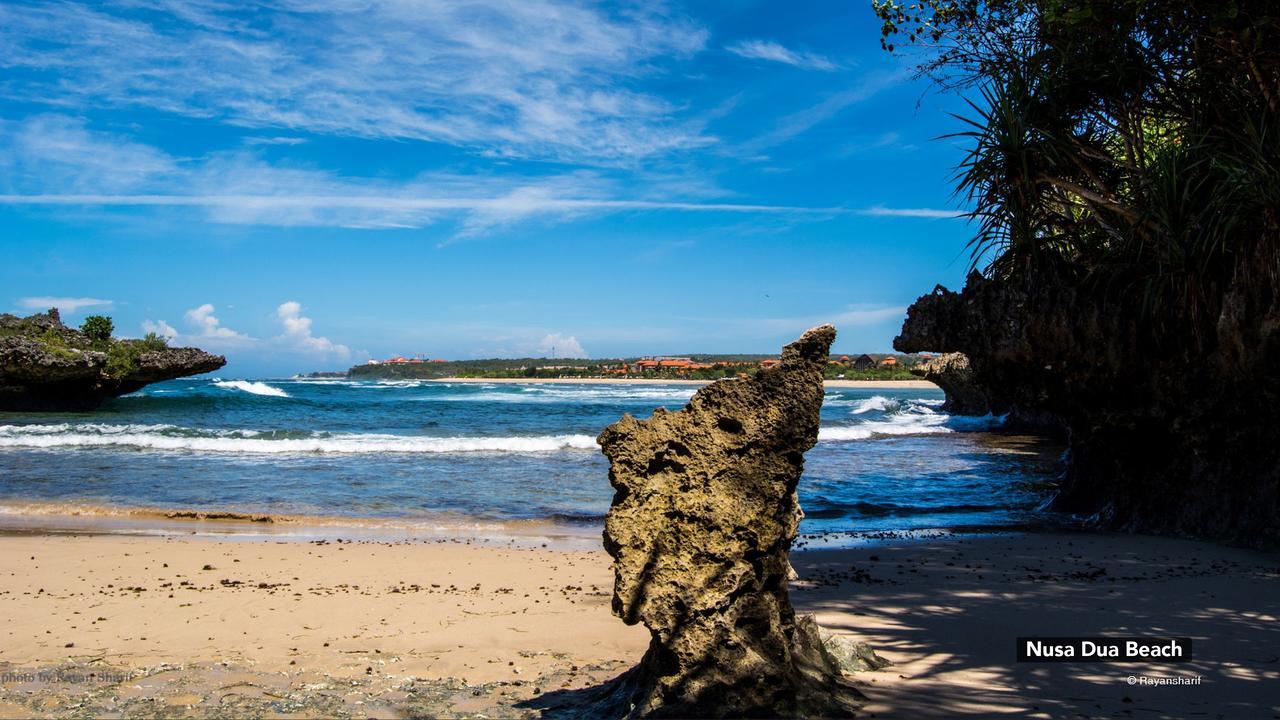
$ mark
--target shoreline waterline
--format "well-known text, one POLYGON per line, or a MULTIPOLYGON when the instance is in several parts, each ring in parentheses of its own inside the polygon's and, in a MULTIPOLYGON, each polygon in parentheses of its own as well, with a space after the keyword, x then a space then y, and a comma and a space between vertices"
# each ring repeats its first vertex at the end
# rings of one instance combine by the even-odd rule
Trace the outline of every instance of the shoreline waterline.
MULTIPOLYGON (((708 380, 646 378, 498 378, 452 377, 425 379, 405 378, 404 381, 418 381, 436 383, 483 383, 506 384, 569 384, 592 385, 679 385, 704 386, 716 381, 708 380)), ((925 380, 854 380, 832 379, 824 381, 825 387, 859 389, 922 389, 935 390, 939 389, 937 385, 925 380)))
MULTIPOLYGON (((390 518, 264 513, 231 509, 141 507, 80 503, 29 503, 0 500, 0 536, 80 536, 181 538, 234 541, 307 542, 327 541, 380 542, 458 542, 571 551, 600 551, 604 518, 496 519, 441 513, 431 517, 390 518)), ((922 527, 888 531, 875 529, 807 532, 801 529, 793 544, 792 552, 854 548, 895 542, 928 541, 956 537, 1002 536, 1075 531, 1046 517, 1043 522, 1014 525, 967 525, 948 527, 922 527)))
POLYGON ((342 539, 379 542, 443 540, 498 542, 518 546, 552 546, 564 550, 599 549, 601 522, 549 519, 495 519, 440 512, 429 516, 393 518, 275 513, 229 508, 142 507, 82 502, 47 503, 0 500, 0 535, 73 535, 203 537, 228 540, 309 541, 342 539))
MULTIPOLYGON (((150 533, 154 523, 214 519, 202 526, 222 534, 224 522, 244 520, 259 527, 374 526, 380 534, 536 536, 581 534, 584 525, 600 525, 612 496, 607 463, 594 442, 601 429, 626 414, 646 418, 658 407, 683 407, 697 388, 666 383, 369 382, 293 380, 230 381, 203 379, 161 383, 83 415, 0 416, 0 507, 13 503, 10 515, 79 517, 61 528, 85 529, 86 517, 105 517, 150 533), (289 518, 343 517, 292 523, 289 518)), ((807 455, 799 497, 807 515, 800 531, 879 530, 1019 524, 1031 516, 1057 463, 1058 453, 1031 440, 997 435, 1002 418, 954 416, 942 411, 943 393, 936 389, 826 389, 818 444, 807 455)), ((12 522, 29 531, 41 524, 26 516, 12 522)))

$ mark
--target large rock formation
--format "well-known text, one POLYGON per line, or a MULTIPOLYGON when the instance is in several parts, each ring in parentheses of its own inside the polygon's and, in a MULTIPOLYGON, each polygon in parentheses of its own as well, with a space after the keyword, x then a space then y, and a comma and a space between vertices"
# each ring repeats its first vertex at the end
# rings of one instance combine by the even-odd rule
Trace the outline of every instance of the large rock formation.
MULTIPOLYGON (((1264 547, 1280 546, 1280 307, 1280 293, 1273 282, 1238 282, 1226 291, 1216 324, 1196 338, 1163 335, 1129 296, 1050 277, 1017 282, 989 279, 974 273, 961 294, 939 287, 913 304, 894 348, 904 352, 959 351, 968 356, 973 383, 986 397, 992 411, 1010 414, 1008 425, 1067 431, 1068 468, 1053 507, 1087 516, 1097 524, 1118 529, 1194 536, 1264 547)), ((1280 260, 1273 257, 1257 262, 1257 277, 1280 277, 1280 260)))
POLYGON ((945 354, 920 363, 910 369, 911 373, 935 384, 943 390, 946 398, 941 410, 952 414, 965 415, 986 415, 992 411, 992 404, 987 390, 974 375, 968 358, 962 353, 954 352, 945 354))
POLYGON ((656 411, 648 421, 627 416, 603 431, 598 440, 611 462, 610 481, 617 492, 606 520, 604 543, 615 563, 614 613, 630 624, 643 623, 653 633, 649 649, 639 665, 603 690, 604 704, 596 709, 635 716, 849 716, 858 693, 839 680, 839 666, 823 646, 813 622, 798 622, 788 597, 789 550, 802 515, 796 494, 805 452, 817 442, 825 363, 836 329, 825 326, 810 330, 783 351, 780 364, 749 379, 723 380, 699 390, 682 412, 656 411))
POLYGON ((108 340, 95 342, 78 331, 63 325, 56 309, 24 318, 0 313, 0 410, 39 411, 92 409, 107 399, 135 391, 150 383, 212 371, 224 366, 226 359, 194 348, 169 348, 159 344, 136 340, 108 340))

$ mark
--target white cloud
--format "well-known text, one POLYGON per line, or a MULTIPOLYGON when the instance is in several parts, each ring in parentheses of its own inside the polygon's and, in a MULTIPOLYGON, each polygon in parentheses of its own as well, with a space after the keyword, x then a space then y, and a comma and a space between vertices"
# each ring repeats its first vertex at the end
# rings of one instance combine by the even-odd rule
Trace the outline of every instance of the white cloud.
POLYGON ((879 206, 856 210, 857 214, 876 217, 940 218, 966 218, 969 214, 963 211, 932 208, 888 208, 879 206))
POLYGON ((562 358, 585 358, 589 355, 574 336, 567 336, 557 333, 545 335, 538 343, 538 351, 543 357, 562 358))
POLYGON ((179 336, 178 331, 163 320, 155 321, 149 319, 143 321, 142 326, 144 333, 154 333, 159 336, 169 340, 173 340, 179 336))
POLYGON ((79 120, 44 116, 22 123, 0 124, 0 152, 0 169, 6 162, 31 172, 12 170, 0 183, 7 183, 11 192, 0 194, 0 205, 197 208, 212 222, 235 224, 369 228, 415 228, 445 220, 458 222, 458 236, 478 235, 498 227, 531 220, 564 221, 583 216, 622 212, 829 214, 840 209, 796 207, 724 201, 724 191, 704 181, 677 174, 635 173, 628 183, 600 170, 581 170, 550 175, 464 175, 436 171, 403 181, 346 177, 319 170, 271 165, 249 151, 217 152, 198 158, 178 158, 112 134, 90 130, 79 120), (82 157, 111 157, 111 165, 77 162, 82 157), (74 139, 75 153, 64 152, 69 137, 74 139))
POLYGON ((100 307, 107 310, 114 305, 113 301, 89 297, 67 297, 37 296, 19 298, 17 302, 20 307, 38 310, 44 310, 55 307, 62 312, 75 313, 84 308, 100 307))
POLYGON ((139 107, 255 128, 282 128, 320 134, 442 142, 500 155, 605 163, 672 152, 710 143, 697 120, 681 117, 686 109, 636 88, 637 80, 702 50, 707 31, 652 4, 627 4, 615 9, 568 0, 472 1, 446 0, 300 3, 278 0, 245 11, 239 4, 187 0, 148 3, 145 14, 129 4, 64 3, 0 4, 0 66, 7 68, 0 98, 68 107, 139 107))
POLYGON ((192 337, 203 338, 214 338, 230 340, 250 340, 248 336, 221 325, 220 319, 213 315, 215 308, 212 304, 206 303, 185 312, 185 318, 190 325, 196 329, 192 337))
POLYGON ((836 69, 836 64, 823 56, 812 53, 791 50, 776 42, 764 40, 745 40, 725 47, 730 52, 745 58, 776 62, 802 68, 821 70, 827 71, 836 69))
POLYGON ((867 74, 857 85, 832 94, 815 104, 780 118, 772 130, 740 145, 740 151, 748 154, 757 153, 766 148, 782 144, 820 124, 837 116, 847 108, 867 100, 884 90, 894 86, 910 77, 909 70, 867 74))
POLYGON ((244 145, 283 145, 288 146, 305 144, 307 140, 303 138, 282 136, 268 137, 251 136, 243 139, 244 145))
MULTIPOLYGON (((249 151, 217 152, 198 158, 179 158, 110 133, 89 130, 81 120, 45 115, 17 123, 0 121, 0 187, 21 191, 0 194, 0 205, 180 208, 196 209, 211 222, 231 224, 365 228, 418 228, 442 221, 456 223, 455 237, 475 236, 517 223, 533 221, 565 222, 581 217, 626 212, 726 213, 818 218, 839 214, 910 217, 957 217, 962 212, 928 209, 805 207, 727 201, 725 191, 706 181, 679 175, 644 172, 633 175, 627 183, 601 170, 581 170, 549 175, 463 175, 436 171, 404 181, 339 176, 319 169, 273 166, 249 151)), ((781 141, 777 135, 757 142, 781 141)))
POLYGON ((277 316, 282 325, 283 333, 275 339, 287 348, 310 354, 323 355, 333 355, 341 359, 345 359, 351 357, 351 351, 347 346, 335 343, 325 337, 313 335, 311 329, 312 319, 301 315, 302 306, 297 301, 286 301, 277 307, 277 316))

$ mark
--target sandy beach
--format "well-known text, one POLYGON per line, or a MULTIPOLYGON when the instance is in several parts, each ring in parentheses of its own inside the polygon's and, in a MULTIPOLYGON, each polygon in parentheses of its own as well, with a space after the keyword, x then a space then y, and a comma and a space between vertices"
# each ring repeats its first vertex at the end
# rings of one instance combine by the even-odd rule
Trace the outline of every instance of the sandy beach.
MULTIPOLYGON (((687 385, 700 386, 710 384, 711 381, 699 380, 644 378, 441 378, 429 382, 456 383, 490 383, 515 384, 536 383, 626 385, 687 385)), ((825 386, 833 388, 896 389, 938 389, 936 385, 924 380, 842 380, 825 380, 825 386)))
MULTIPOLYGON (((0 537, 0 607, 6 620, 0 652, 0 717, 104 715, 350 717, 445 716, 536 717, 546 692, 598 684, 634 664, 648 643, 644 627, 628 627, 610 614, 611 570, 605 553, 476 541, 221 540, 186 536, 60 535, 27 532, 0 537)), ((867 642, 894 666, 854 676, 868 697, 865 717, 1088 717, 1137 716, 1274 717, 1280 640, 1273 599, 1280 596, 1280 557, 1188 541, 1119 535, 1005 534, 879 540, 849 549, 800 550, 792 558, 800 577, 791 594, 798 611, 815 613, 822 626, 867 642), (1185 665, 1016 664, 1014 638, 1023 635, 1152 635, 1193 637, 1196 657, 1185 665), (1200 685, 1178 687, 1129 685, 1128 677, 1202 677, 1200 685)))

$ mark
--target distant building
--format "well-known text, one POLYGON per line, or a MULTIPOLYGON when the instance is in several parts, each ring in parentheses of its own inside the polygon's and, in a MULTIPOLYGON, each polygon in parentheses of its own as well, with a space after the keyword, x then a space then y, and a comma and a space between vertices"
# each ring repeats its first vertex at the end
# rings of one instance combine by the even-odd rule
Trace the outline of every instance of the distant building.
POLYGON ((714 365, 703 363, 699 363, 687 357, 672 357, 656 356, 642 359, 634 363, 635 370, 639 372, 651 372, 661 370, 680 372, 710 368, 714 365))
POLYGON ((780 364, 780 360, 774 359, 764 359, 759 363, 762 368, 766 368, 775 366, 780 364))
POLYGON ((881 367, 894 367, 898 365, 897 359, 893 357, 887 357, 883 359, 879 363, 881 367))
POLYGON ((876 366, 876 361, 867 354, 862 354, 853 361, 854 369, 863 370, 876 366))

